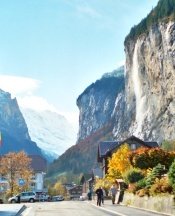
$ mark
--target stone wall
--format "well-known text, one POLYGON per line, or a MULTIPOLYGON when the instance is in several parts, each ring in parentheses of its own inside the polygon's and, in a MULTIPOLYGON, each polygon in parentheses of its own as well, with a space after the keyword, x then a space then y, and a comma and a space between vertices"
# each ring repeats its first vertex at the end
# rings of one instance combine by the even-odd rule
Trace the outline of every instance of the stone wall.
POLYGON ((171 215, 175 215, 175 200, 173 195, 161 195, 153 197, 143 196, 145 197, 140 197, 136 195, 129 193, 125 192, 122 204, 136 207, 146 209, 148 209, 152 211, 157 211, 163 213, 169 214, 171 215))

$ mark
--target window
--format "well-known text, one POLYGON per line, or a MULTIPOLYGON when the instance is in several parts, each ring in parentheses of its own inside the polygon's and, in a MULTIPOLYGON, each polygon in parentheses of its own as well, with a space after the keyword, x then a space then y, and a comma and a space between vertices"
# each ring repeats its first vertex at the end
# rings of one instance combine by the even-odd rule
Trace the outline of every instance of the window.
POLYGON ((134 143, 132 144, 131 145, 131 150, 135 150, 136 148, 136 144, 134 143))

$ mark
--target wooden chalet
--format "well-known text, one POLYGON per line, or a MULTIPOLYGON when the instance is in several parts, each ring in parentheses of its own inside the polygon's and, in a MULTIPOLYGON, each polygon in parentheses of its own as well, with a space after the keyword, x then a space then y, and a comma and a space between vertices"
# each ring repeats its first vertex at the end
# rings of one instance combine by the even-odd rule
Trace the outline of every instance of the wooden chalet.
POLYGON ((107 168, 108 158, 112 156, 113 153, 117 151, 120 146, 126 143, 130 146, 131 150, 135 150, 139 148, 140 147, 154 148, 159 147, 158 143, 156 142, 148 141, 144 141, 134 136, 132 136, 122 141, 103 141, 99 143, 98 150, 97 160, 101 165, 103 176, 104 177, 107 172, 107 168))
POLYGON ((90 189, 91 187, 92 174, 88 174, 87 173, 83 174, 80 180, 80 185, 82 185, 82 196, 86 196, 86 195, 90 189))
POLYGON ((103 177, 102 172, 103 171, 99 168, 94 168, 93 170, 92 168, 92 173, 90 174, 83 174, 80 181, 80 185, 82 185, 82 196, 86 197, 88 192, 90 191, 93 192, 93 188, 95 181, 97 178, 101 178, 103 177))
POLYGON ((75 186, 67 190, 68 196, 70 199, 79 199, 80 197, 81 195, 82 197, 82 186, 80 185, 76 185, 78 186, 75 186))

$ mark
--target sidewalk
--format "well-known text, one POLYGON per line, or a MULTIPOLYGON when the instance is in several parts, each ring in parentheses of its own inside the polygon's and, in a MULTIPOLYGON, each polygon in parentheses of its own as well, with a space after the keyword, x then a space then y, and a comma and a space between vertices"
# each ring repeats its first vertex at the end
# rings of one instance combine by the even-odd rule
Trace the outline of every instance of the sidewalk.
POLYGON ((21 204, 1 204, 0 207, 0 216, 16 216, 20 215, 21 212, 24 211, 25 207, 25 205, 21 204))
POLYGON ((104 206, 102 203, 101 207, 97 206, 96 201, 97 200, 94 200, 90 201, 86 201, 90 204, 107 212, 109 212, 113 214, 115 214, 119 216, 137 215, 147 215, 153 216, 151 215, 164 216, 172 216, 172 215, 154 211, 150 211, 146 209, 137 208, 135 207, 122 205, 116 204, 112 204, 112 201, 110 200, 104 200, 104 206))

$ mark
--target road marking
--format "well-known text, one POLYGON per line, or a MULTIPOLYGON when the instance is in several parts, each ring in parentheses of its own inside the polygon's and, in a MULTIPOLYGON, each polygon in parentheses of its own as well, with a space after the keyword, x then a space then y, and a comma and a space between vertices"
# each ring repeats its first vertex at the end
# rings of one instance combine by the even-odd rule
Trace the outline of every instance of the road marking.
POLYGON ((103 209, 105 211, 115 214, 119 216, 128 216, 115 211, 107 209, 101 206, 102 207, 99 207, 92 203, 89 203, 92 205, 96 207, 97 208, 103 209))

